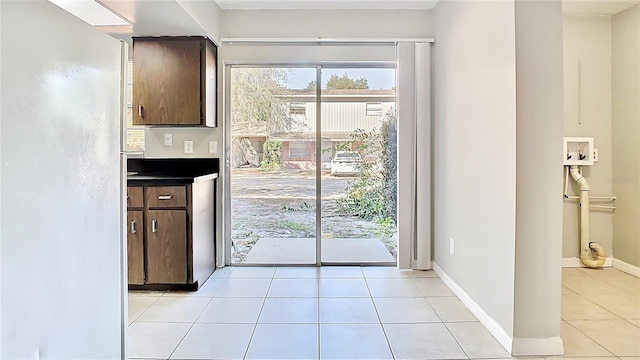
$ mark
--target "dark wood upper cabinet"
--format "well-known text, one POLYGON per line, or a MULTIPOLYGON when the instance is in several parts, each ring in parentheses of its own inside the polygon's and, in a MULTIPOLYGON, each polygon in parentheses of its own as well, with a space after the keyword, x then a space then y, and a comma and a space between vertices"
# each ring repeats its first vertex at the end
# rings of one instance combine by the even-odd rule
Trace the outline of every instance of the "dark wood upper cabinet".
POLYGON ((133 39, 133 125, 199 126, 217 127, 217 76, 217 50, 214 44, 204 37, 139 37, 133 39))

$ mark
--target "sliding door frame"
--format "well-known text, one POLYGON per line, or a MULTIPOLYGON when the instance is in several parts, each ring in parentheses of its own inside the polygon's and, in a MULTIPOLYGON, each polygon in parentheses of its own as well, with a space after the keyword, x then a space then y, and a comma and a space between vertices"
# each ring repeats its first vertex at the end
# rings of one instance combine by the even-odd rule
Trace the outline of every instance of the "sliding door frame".
MULTIPOLYGON (((223 229, 224 264, 238 266, 315 266, 319 267, 323 265, 321 257, 322 251, 322 152, 322 69, 392 69, 397 70, 397 61, 379 61, 377 62, 323 62, 301 63, 275 63, 253 62, 226 62, 224 66, 224 92, 223 96, 224 102, 223 140, 224 174, 223 184, 225 196, 223 198, 223 213, 222 217, 223 229), (311 69, 316 68, 316 132, 315 136, 316 162, 315 174, 316 192, 316 221, 315 238, 316 242, 315 253, 316 264, 257 264, 231 263, 231 176, 230 160, 231 152, 231 68, 300 68, 311 69)), ((358 265, 367 265, 367 263, 347 262, 338 264, 343 266, 358 265)), ((397 73, 396 75, 396 87, 397 85, 397 73)))

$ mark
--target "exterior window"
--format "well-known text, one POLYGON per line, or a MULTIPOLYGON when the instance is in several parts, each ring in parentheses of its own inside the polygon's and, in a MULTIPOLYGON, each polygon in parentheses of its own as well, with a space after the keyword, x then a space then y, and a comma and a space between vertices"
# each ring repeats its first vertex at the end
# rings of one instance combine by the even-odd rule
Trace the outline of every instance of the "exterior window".
POLYGON ((294 142, 290 142, 289 145, 289 157, 293 159, 296 158, 306 158, 308 157, 307 146, 307 142, 303 141, 296 141, 294 142))
POLYGON ((289 109, 290 116, 291 115, 305 115, 306 113, 306 104, 304 103, 291 103, 289 109))
POLYGON ((383 110, 382 103, 366 103, 366 115, 369 116, 379 116, 383 115, 383 110))
POLYGON ((127 110, 126 146, 126 150, 134 152, 140 151, 144 151, 145 147, 145 132, 143 127, 139 127, 133 126, 132 121, 133 117, 131 112, 133 107, 132 102, 133 62, 129 60, 127 70, 127 98, 126 102, 127 110))
POLYGON ((254 150, 258 153, 260 154, 263 153, 263 145, 262 141, 252 141, 252 145, 254 150))

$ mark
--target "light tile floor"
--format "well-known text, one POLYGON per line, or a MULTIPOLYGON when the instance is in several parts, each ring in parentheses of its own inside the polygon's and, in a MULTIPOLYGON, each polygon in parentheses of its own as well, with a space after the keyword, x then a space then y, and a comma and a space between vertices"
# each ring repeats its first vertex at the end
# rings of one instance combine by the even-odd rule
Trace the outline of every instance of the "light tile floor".
POLYGON ((627 360, 640 360, 640 279, 632 276, 613 268, 590 269, 586 268, 564 268, 563 272, 562 307, 562 322, 561 333, 565 350, 565 357, 616 357, 627 360))
MULTIPOLYGON (((129 358, 136 359, 463 359, 471 358, 496 359, 510 357, 499 344, 432 271, 402 271, 387 267, 229 267, 219 270, 196 292, 129 292, 129 358)), ((562 335, 565 345, 565 357, 578 357, 582 360, 598 360, 593 358, 640 360, 639 292, 640 280, 615 270, 563 269, 562 335), (608 293, 597 291, 597 287, 607 288, 608 293)))

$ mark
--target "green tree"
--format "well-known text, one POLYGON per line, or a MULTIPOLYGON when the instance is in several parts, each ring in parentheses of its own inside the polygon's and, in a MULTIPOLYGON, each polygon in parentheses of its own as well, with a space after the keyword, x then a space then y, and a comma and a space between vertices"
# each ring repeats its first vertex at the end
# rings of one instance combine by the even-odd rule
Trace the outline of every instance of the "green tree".
POLYGON ((232 133, 232 142, 234 157, 232 161, 234 166, 245 165, 245 164, 259 166, 257 154, 250 140, 246 135, 269 137, 274 134, 278 134, 291 131, 300 127, 301 121, 294 118, 289 114, 288 97, 290 92, 286 86, 290 73, 287 69, 271 68, 238 68, 232 70, 231 115, 232 133))
POLYGON ((313 80, 308 83, 308 84, 303 90, 311 91, 315 91, 316 89, 316 82, 317 81, 313 80))
POLYGON ((285 85, 288 81, 288 73, 285 69, 271 68, 244 68, 232 70, 232 98, 231 115, 234 128, 249 128, 262 132, 266 135, 288 131, 296 121, 289 114, 286 98, 288 91, 285 85))
POLYGON ((339 76, 333 73, 327 82, 327 89, 368 89, 368 80, 363 77, 356 79, 351 79, 346 72, 343 76, 339 76))
MULTIPOLYGON (((327 82, 327 89, 367 89, 369 88, 367 79, 363 77, 357 79, 353 79, 349 77, 347 73, 343 74, 345 75, 339 76, 333 73, 327 82)), ((312 79, 308 84, 303 90, 312 91, 316 90, 316 81, 312 79)))

